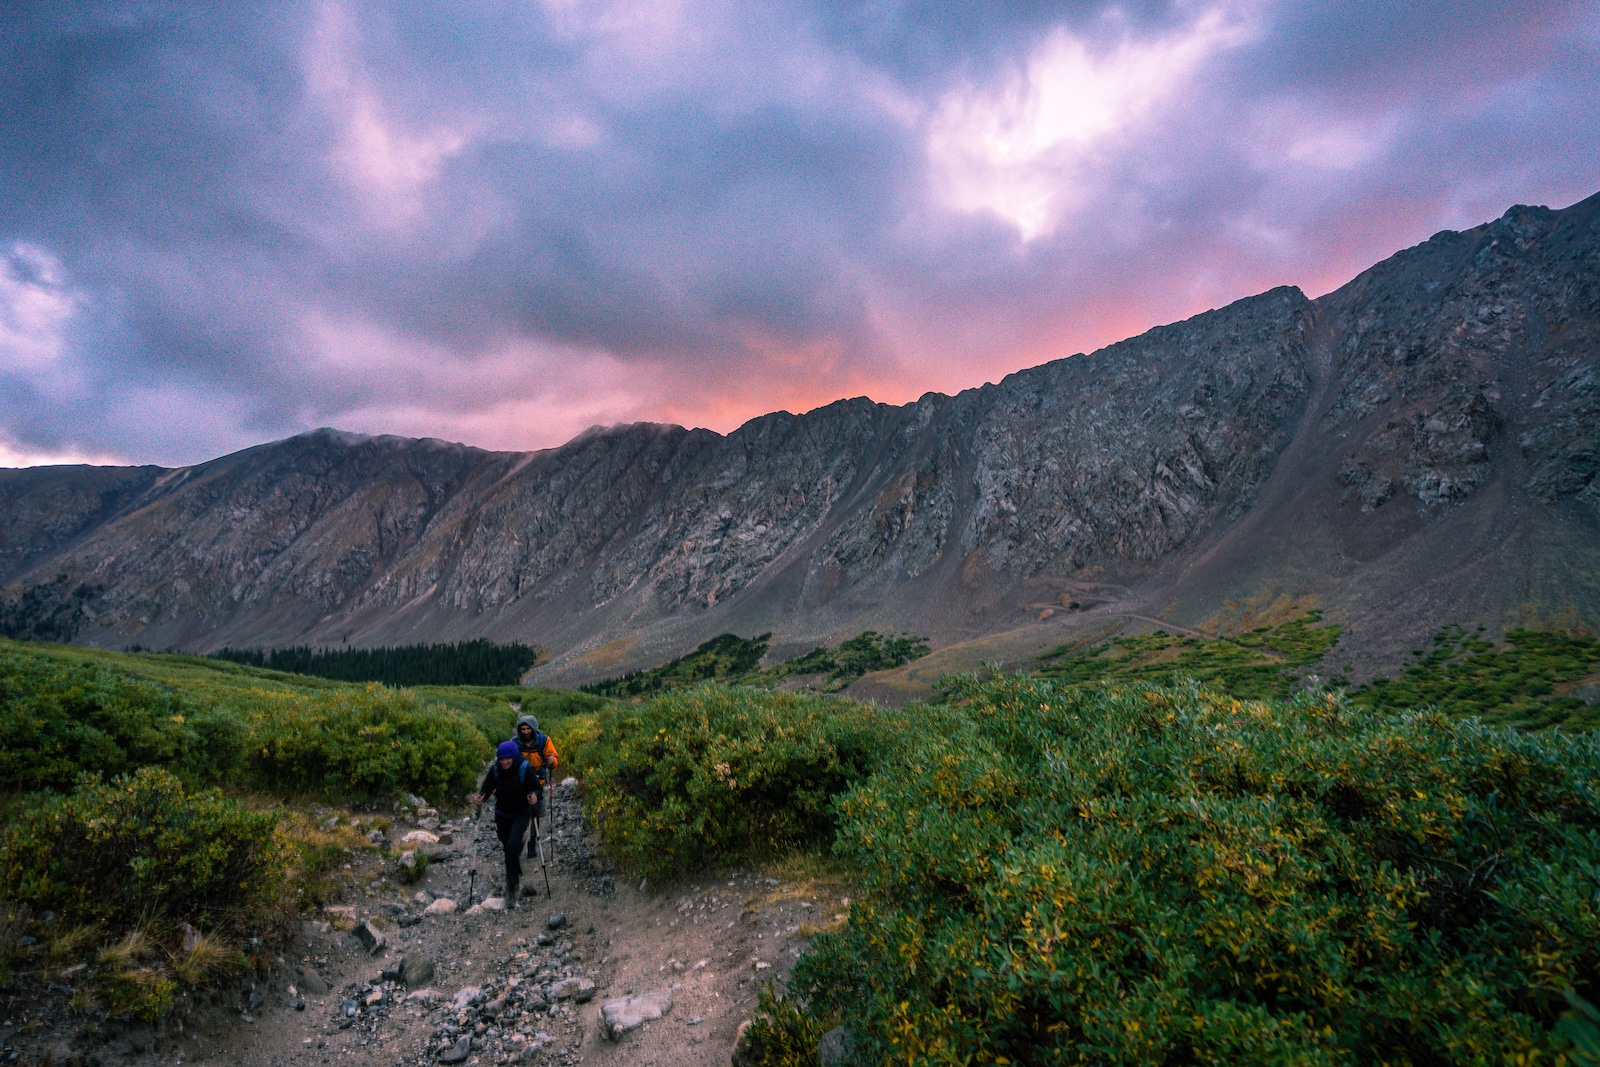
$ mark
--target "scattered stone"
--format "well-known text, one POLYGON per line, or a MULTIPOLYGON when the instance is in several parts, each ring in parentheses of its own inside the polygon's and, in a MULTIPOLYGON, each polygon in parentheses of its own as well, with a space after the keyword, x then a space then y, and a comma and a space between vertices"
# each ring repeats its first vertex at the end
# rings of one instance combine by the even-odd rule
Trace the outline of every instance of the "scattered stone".
POLYGON ((366 997, 364 1002, 367 1007, 375 1007, 381 1005, 384 1001, 385 996, 384 991, 380 988, 372 992, 366 997))
POLYGON ((429 987, 411 991, 405 998, 406 1002, 429 1005, 440 998, 440 992, 436 989, 429 987))
POLYGON ((367 839, 369 843, 378 844, 385 841, 385 836, 381 830, 373 829, 367 835, 367 839))
POLYGON ((416 850, 408 850, 401 853, 399 860, 401 866, 411 871, 415 870, 417 865, 416 850))
POLYGON ((579 780, 575 777, 570 776, 563 779, 561 783, 561 786, 569 788, 577 786, 579 784, 579 780))
POLYGON ((420 906, 425 907, 432 903, 435 899, 433 895, 424 890, 418 890, 411 898, 414 903, 420 906))
POLYGON ((624 1034, 638 1028, 647 1022, 659 1019, 670 1013, 674 999, 669 991, 658 991, 605 1001, 601 1008, 600 1023, 602 1035, 612 1041, 616 1041, 624 1034))
POLYGON ((353 934, 366 950, 370 954, 374 955, 384 948, 387 942, 386 936, 368 921, 363 921, 353 929, 353 934))
POLYGON ((422 846, 439 844, 439 838, 433 833, 420 829, 411 831, 403 835, 398 842, 403 848, 414 849, 422 846))
POLYGON ((333 816, 324 820, 321 826, 324 831, 331 831, 338 825, 338 816, 333 816))
POLYGON ((480 905, 475 905, 475 907, 480 907, 485 911, 502 911, 506 910, 506 899, 499 896, 491 896, 485 898, 480 905))
POLYGON ((455 1064, 464 1062, 472 1052, 470 1035, 462 1035, 449 1049, 440 1055, 439 1062, 446 1064, 455 1064))
POLYGON ((449 915, 455 913, 460 905, 454 900, 447 897, 441 897, 428 904, 424 911, 424 915, 449 915))
POLYGON ((558 913, 550 915, 547 921, 547 927, 551 930, 557 930, 563 928, 567 923, 567 917, 563 914, 558 913))
POLYGON ((476 986, 460 987, 452 999, 455 1012, 463 1011, 475 999, 481 994, 481 988, 476 986))

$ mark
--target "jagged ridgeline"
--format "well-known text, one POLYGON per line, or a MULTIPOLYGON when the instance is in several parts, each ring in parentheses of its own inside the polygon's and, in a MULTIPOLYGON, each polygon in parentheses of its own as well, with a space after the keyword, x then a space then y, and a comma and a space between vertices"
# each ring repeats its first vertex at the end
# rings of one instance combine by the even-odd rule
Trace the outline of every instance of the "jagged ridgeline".
POLYGON ((357 649, 321 649, 303 646, 267 650, 223 648, 210 657, 262 668, 343 681, 377 682, 398 687, 429 685, 515 685, 538 660, 538 650, 523 643, 499 644, 482 639, 449 644, 427 644, 357 649))
POLYGON ((662 665, 582 687, 583 692, 612 697, 643 696, 711 681, 771 688, 790 679, 812 679, 804 688, 836 693, 866 673, 898 667, 928 654, 928 639, 910 634, 882 634, 868 629, 833 648, 822 646, 766 669, 759 665, 769 649, 770 632, 748 639, 729 633, 718 635, 687 654, 662 665))

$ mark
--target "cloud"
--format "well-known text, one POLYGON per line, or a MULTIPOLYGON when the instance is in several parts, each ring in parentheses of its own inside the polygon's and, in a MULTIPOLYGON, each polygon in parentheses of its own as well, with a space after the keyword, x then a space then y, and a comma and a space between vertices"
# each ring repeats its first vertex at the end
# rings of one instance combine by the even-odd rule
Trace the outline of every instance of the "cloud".
POLYGON ((729 429, 751 415, 865 394, 890 403, 970 386, 1285 282, 1324 292, 1401 245, 1494 216, 1514 202, 1566 203, 1595 191, 1600 125, 1589 98, 1600 71, 1600 5, 1475 3, 1438 11, 1313 0, 939 4, 910 0, 556 0, 415 7, 322 0, 249 5, 14 4, 0 47, 0 458, 81 456, 182 463, 318 425, 447 437, 504 449, 549 446, 594 423, 654 419, 729 429))

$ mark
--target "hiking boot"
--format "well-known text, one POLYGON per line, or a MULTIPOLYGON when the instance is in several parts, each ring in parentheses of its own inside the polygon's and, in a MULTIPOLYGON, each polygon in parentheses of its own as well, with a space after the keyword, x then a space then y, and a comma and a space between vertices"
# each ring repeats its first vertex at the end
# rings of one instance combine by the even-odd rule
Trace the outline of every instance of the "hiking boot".
POLYGON ((519 906, 517 893, 513 892, 506 900, 506 906, 507 910, 518 910, 519 906))

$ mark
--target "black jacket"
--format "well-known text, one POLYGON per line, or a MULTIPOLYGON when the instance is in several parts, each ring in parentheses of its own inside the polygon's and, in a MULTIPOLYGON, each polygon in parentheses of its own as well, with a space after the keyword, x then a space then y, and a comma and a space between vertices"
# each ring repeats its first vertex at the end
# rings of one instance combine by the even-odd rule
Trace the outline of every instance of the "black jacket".
POLYGON ((531 811, 532 807, 527 798, 530 793, 536 793, 540 787, 539 775, 526 760, 508 770, 502 770, 497 760, 488 768, 478 791, 480 796, 494 796, 496 815, 518 817, 531 811))

